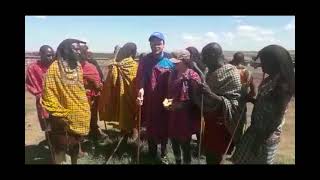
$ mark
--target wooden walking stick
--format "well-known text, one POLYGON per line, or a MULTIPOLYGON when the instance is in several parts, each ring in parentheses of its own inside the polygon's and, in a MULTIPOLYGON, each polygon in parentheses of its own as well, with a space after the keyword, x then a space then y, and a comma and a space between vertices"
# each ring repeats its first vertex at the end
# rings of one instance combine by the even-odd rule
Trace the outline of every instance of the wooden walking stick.
POLYGON ((55 165, 56 163, 55 158, 55 154, 54 149, 51 143, 49 131, 48 126, 46 120, 48 119, 44 119, 45 129, 45 135, 47 139, 48 144, 51 155, 52 160, 55 165))
POLYGON ((205 125, 203 113, 203 104, 204 96, 202 93, 201 98, 201 117, 200 132, 199 144, 198 155, 198 163, 200 164, 201 149, 202 143, 202 139, 204 132, 204 127, 205 125))
POLYGON ((139 104, 138 113, 138 140, 137 155, 137 164, 140 164, 140 146, 141 140, 140 142, 141 127, 141 107, 139 104))
POLYGON ((225 160, 227 156, 226 156, 228 152, 230 147, 235 135, 241 120, 241 118, 245 109, 244 107, 241 111, 241 113, 236 125, 236 126, 233 132, 230 140, 226 149, 226 150, 222 156, 222 158, 219 164, 222 164, 225 160))
POLYGON ((124 136, 122 136, 118 143, 116 147, 112 153, 109 157, 107 161, 106 162, 107 165, 108 163, 112 158, 115 153, 118 149, 120 145, 124 138, 124 136))
MULTIPOLYGON (((201 97, 201 114, 200 135, 199 141, 198 156, 198 163, 200 164, 201 149, 202 143, 202 137, 203 139, 205 125, 203 112, 204 110, 203 103, 204 105, 204 95, 202 92, 201 97)), ((193 62, 193 66, 194 68, 200 76, 202 84, 203 83, 205 83, 205 75, 199 68, 195 62, 193 62)))

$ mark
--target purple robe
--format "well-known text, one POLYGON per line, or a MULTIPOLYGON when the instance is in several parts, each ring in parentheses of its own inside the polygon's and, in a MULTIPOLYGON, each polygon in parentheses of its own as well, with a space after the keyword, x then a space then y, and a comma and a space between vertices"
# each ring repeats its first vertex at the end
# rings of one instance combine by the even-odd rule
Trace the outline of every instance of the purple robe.
POLYGON ((187 142, 191 137, 193 133, 197 132, 200 128, 200 121, 201 117, 200 110, 192 103, 191 98, 191 91, 195 89, 191 82, 192 81, 199 83, 201 82, 200 76, 196 72, 191 69, 187 69, 187 70, 182 77, 178 78, 176 71, 171 72, 169 78, 169 82, 168 97, 173 99, 173 103, 184 103, 184 107, 178 110, 173 111, 169 111, 169 115, 168 130, 169 137, 177 140, 181 142, 187 142))
POLYGON ((158 144, 168 138, 168 112, 164 108, 162 104, 165 97, 167 91, 168 79, 169 71, 175 66, 168 58, 168 54, 162 53, 161 57, 157 59, 150 53, 139 61, 138 71, 137 72, 137 85, 138 89, 144 88, 144 100, 142 108, 141 116, 141 120, 142 126, 147 128, 147 135, 148 139, 152 139, 156 143, 158 144))

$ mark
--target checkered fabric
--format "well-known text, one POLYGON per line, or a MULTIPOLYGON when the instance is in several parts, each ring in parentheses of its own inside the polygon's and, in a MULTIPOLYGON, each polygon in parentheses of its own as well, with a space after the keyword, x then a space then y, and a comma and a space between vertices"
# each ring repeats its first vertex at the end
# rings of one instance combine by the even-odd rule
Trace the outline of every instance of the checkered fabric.
POLYGON ((89 131, 90 119, 90 107, 86 96, 86 92, 83 83, 83 73, 81 67, 79 63, 77 64, 77 68, 73 70, 69 68, 67 64, 61 60, 57 60, 52 63, 49 69, 45 78, 45 85, 41 103, 46 110, 53 116, 61 118, 68 122, 70 131, 77 134, 82 135, 87 135, 89 131))
MULTIPOLYGON (((235 111, 236 113, 238 108, 239 103, 238 101, 240 97, 241 83, 240 79, 240 75, 236 67, 229 64, 227 64, 213 72, 207 75, 207 77, 206 81, 210 88, 212 92, 213 92, 222 97, 223 101, 223 109, 225 116, 226 123, 231 125, 233 126, 236 124, 237 118, 233 117, 235 111)), ((208 104, 210 103, 205 100, 209 98, 204 98, 204 104, 208 104)), ((215 105, 210 105, 213 106, 215 105)))

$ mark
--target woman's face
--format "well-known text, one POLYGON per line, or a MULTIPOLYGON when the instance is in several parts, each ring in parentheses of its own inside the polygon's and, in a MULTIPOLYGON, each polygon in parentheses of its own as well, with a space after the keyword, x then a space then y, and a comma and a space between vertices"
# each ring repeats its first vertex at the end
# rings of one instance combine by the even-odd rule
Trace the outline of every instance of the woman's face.
POLYGON ((179 72, 183 73, 187 68, 187 65, 182 61, 176 64, 175 65, 175 69, 179 72))
POLYGON ((263 72, 269 75, 275 75, 279 70, 279 66, 271 59, 263 57, 260 57, 261 61, 261 65, 262 69, 263 72))

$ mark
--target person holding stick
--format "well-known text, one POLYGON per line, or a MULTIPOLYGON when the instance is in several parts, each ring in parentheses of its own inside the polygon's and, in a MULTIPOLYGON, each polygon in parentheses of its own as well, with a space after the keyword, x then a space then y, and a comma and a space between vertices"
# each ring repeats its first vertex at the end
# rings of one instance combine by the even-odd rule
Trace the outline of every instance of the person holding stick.
POLYGON ((200 76, 192 69, 190 54, 187 50, 180 50, 178 51, 172 52, 172 57, 174 57, 169 60, 175 64, 175 69, 171 71, 168 80, 168 93, 167 97, 164 102, 164 107, 169 111, 168 134, 171 141, 174 154, 176 162, 176 164, 191 164, 191 146, 190 148, 191 137, 194 131, 194 121, 199 123, 200 117, 199 109, 196 108, 195 109, 191 99, 192 92, 201 82, 200 76), (181 159, 181 150, 182 148, 183 162, 181 159), (168 98, 171 102, 167 104, 168 98))
POLYGON ((78 156, 81 148, 80 143, 84 136, 88 135, 90 127, 90 116, 91 118, 90 107, 86 95, 86 91, 84 87, 83 76, 83 71, 80 64, 81 54, 81 49, 80 44, 85 42, 75 39, 66 39, 60 43, 57 49, 56 58, 49 68, 46 77, 45 76, 44 88, 41 101, 42 106, 50 113, 50 124, 52 129, 50 133, 50 137, 55 153, 55 159, 57 164, 63 164, 66 160, 66 152, 70 155, 72 164, 77 164, 78 156))
POLYGON ((221 46, 217 43, 213 42, 208 44, 201 51, 202 61, 208 68, 208 72, 205 83, 201 84, 199 89, 198 96, 195 96, 196 104, 201 108, 201 97, 203 94, 203 107, 205 124, 203 146, 206 156, 207 164, 219 164, 221 161, 230 141, 232 132, 234 132, 235 126, 236 126, 239 114, 239 102, 241 86, 240 76, 236 68, 229 64, 225 64, 223 57, 223 52, 221 46))
POLYGON ((141 117, 141 121, 142 125, 146 126, 147 132, 146 132, 148 140, 149 154, 153 160, 157 161, 157 144, 161 144, 161 161, 164 165, 169 163, 168 159, 166 155, 167 154, 168 130, 168 119, 168 115, 167 111, 163 107, 162 103, 165 97, 165 92, 167 91, 168 79, 169 71, 175 66, 169 59, 171 55, 167 53, 163 52, 164 47, 165 43, 164 35, 160 32, 156 32, 151 35, 149 39, 150 45, 152 52, 148 54, 140 60, 137 72, 137 104, 142 106, 141 117))

